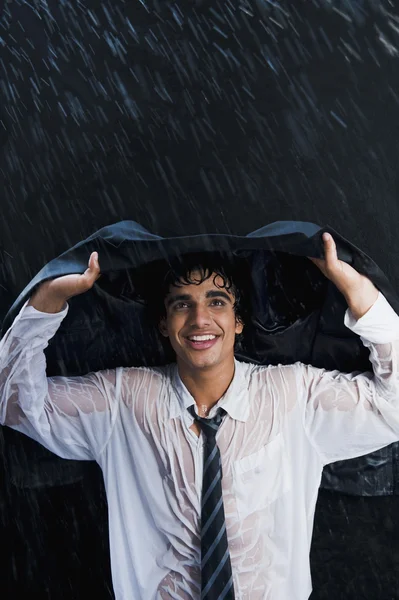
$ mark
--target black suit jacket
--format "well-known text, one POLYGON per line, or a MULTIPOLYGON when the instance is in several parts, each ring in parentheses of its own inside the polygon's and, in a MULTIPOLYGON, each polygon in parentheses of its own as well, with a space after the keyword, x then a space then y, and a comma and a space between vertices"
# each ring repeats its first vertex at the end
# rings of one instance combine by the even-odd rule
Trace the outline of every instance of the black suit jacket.
MULTIPOLYGON (((159 365, 174 360, 170 350, 161 340, 154 324, 147 316, 145 307, 137 294, 137 270, 154 261, 167 260, 187 252, 222 251, 233 254, 247 265, 251 318, 245 329, 244 338, 236 353, 238 359, 261 364, 288 364, 299 361, 328 369, 337 369, 346 372, 371 370, 368 355, 359 338, 344 326, 345 299, 306 256, 323 257, 322 232, 327 231, 333 235, 337 245, 339 258, 370 278, 384 294, 395 310, 399 313, 399 300, 384 274, 370 258, 330 227, 321 228, 313 223, 287 221, 270 224, 244 236, 212 234, 165 238, 152 234, 134 221, 124 221, 101 229, 46 265, 22 292, 5 317, 2 330, 3 335, 36 287, 45 280, 67 274, 84 272, 91 251, 99 251, 102 276, 91 291, 71 300, 69 313, 46 350, 48 375, 64 374, 75 375, 118 366, 159 365)), ((37 444, 8 429, 5 433, 8 460, 13 482, 19 486, 40 486, 67 483, 83 476, 88 466, 83 463, 59 459, 37 444)), ((323 472, 322 487, 352 494, 375 495, 396 493, 393 464, 397 460, 398 444, 393 445, 363 457, 328 465, 323 472)))

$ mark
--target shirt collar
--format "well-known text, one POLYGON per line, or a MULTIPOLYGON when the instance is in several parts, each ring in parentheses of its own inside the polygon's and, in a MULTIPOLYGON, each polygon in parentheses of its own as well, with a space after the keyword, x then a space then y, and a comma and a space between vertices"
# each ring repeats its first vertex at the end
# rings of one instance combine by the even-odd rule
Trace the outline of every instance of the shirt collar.
MULTIPOLYGON (((235 358, 235 370, 232 382, 226 392, 210 412, 210 416, 214 416, 217 408, 222 408, 228 413, 231 418, 244 422, 249 418, 249 411, 248 383, 245 374, 245 363, 238 362, 235 358)), ((171 399, 169 414, 169 418, 175 418, 181 416, 190 406, 194 404, 194 399, 180 378, 178 371, 177 364, 172 365, 171 379, 172 385, 175 393, 171 399)))

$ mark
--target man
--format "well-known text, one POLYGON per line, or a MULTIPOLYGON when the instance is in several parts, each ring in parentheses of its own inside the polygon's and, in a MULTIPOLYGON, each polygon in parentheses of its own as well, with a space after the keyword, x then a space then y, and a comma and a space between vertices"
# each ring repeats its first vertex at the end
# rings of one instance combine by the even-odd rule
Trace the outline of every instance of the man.
POLYGON ((324 233, 325 260, 311 259, 344 295, 349 308, 344 320, 370 350, 375 377, 365 374, 340 374, 297 363, 291 366, 257 367, 234 359, 235 338, 243 331, 244 324, 238 309, 239 292, 228 270, 199 266, 171 277, 159 325, 162 335, 170 340, 177 362, 162 368, 127 368, 92 373, 83 377, 46 377, 43 351, 66 315, 66 301, 90 289, 101 274, 98 255, 93 252, 84 275, 68 275, 41 284, 2 339, 0 358, 1 422, 37 440, 63 458, 97 461, 103 472, 109 507, 111 556, 114 590, 117 600, 241 598, 251 600, 306 600, 311 592, 309 554, 315 505, 323 466, 334 461, 366 454, 399 439, 398 379, 399 318, 371 281, 338 259, 333 238, 324 233))

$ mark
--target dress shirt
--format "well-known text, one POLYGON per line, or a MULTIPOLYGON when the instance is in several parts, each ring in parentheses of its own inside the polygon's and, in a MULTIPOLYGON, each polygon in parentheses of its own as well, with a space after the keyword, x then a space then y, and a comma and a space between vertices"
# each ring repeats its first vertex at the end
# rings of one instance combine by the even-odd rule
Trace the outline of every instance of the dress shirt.
MULTIPOLYGON (((64 459, 95 460, 102 468, 109 508, 109 528, 113 584, 116 600, 198 600, 200 596, 200 509, 204 439, 189 429, 194 421, 187 408, 195 402, 181 380, 175 364, 157 368, 121 368, 75 377, 46 377, 45 349, 69 309, 57 314, 45 314, 25 305, 0 343, 0 422, 24 433, 64 459)), ((344 322, 369 349, 374 373, 343 374, 298 363, 287 366, 257 366, 235 360, 235 374, 227 391, 209 413, 212 418, 219 406, 228 412, 216 436, 222 459, 224 504, 236 600, 306 600, 312 591, 309 558, 315 507, 324 464, 364 455, 399 440, 399 318, 381 293, 373 306, 357 323, 348 310, 344 322)))

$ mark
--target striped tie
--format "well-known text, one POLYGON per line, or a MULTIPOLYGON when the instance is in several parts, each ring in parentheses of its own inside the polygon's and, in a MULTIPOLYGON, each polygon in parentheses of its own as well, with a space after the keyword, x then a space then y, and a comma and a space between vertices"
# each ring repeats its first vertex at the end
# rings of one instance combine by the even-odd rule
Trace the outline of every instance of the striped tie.
POLYGON ((221 408, 214 418, 209 419, 201 418, 195 412, 193 405, 188 408, 190 413, 199 424, 205 437, 203 478, 201 512, 201 600, 235 600, 234 590, 226 530, 224 508, 222 494, 222 470, 220 452, 216 443, 216 434, 225 414, 221 408))

